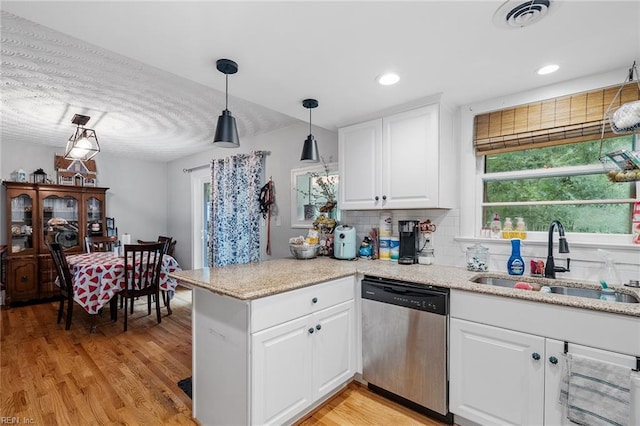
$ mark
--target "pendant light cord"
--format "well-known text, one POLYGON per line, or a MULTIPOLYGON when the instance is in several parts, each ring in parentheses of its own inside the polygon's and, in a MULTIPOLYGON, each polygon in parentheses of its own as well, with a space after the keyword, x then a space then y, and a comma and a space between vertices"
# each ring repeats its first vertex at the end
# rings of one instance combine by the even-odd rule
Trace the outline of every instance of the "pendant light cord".
POLYGON ((310 113, 309 123, 310 133, 309 131, 310 136, 312 134, 312 130, 311 119, 312 108, 309 108, 309 115, 310 113))
POLYGON ((225 74, 225 83, 226 81, 225 88, 225 110, 228 110, 228 74, 225 74))

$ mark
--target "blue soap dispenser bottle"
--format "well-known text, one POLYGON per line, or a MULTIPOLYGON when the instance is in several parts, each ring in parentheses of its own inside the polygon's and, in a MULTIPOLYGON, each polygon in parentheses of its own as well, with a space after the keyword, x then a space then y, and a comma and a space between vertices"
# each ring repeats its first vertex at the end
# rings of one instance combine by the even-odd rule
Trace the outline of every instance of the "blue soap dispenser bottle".
POLYGON ((507 270, 510 275, 523 275, 524 273, 525 265, 520 253, 520 249, 521 239, 515 238, 511 240, 512 251, 511 255, 507 263, 507 270))

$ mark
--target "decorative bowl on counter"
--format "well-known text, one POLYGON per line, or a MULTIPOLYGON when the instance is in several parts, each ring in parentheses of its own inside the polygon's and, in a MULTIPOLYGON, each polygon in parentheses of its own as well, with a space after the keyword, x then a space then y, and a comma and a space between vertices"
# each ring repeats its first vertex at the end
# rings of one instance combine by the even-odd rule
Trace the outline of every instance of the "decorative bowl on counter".
POLYGON ((289 244, 290 250, 293 256, 298 259, 311 259, 317 257, 320 246, 319 244, 313 245, 301 245, 289 244))

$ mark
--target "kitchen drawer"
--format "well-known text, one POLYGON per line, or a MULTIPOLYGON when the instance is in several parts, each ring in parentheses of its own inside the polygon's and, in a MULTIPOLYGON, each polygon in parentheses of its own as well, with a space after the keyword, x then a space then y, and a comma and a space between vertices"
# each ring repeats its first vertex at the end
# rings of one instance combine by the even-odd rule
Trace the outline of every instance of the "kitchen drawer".
POLYGON ((355 276, 348 276, 323 283, 254 300, 251 303, 251 333, 307 315, 354 298, 355 290, 355 276))

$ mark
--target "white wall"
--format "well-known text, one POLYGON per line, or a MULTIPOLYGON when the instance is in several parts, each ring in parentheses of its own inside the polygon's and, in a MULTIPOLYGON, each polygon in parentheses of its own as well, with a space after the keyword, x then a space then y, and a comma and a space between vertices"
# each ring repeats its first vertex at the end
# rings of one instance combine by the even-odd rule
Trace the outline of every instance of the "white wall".
MULTIPOLYGON (((102 152, 95 157, 98 174, 97 178, 99 187, 108 187, 106 207, 108 217, 114 217, 120 234, 127 232, 132 235, 132 240, 141 239, 155 239, 158 235, 167 233, 167 167, 165 163, 150 162, 128 157, 118 157, 102 152)), ((0 145, 0 167, 2 180, 10 180, 12 171, 22 168, 29 174, 38 168, 43 168, 50 178, 55 182, 54 157, 56 152, 60 153, 64 149, 45 145, 8 141, 4 140, 0 145)), ((0 244, 6 244, 6 219, 4 215, 4 208, 0 208, 0 244)), ((6 204, 4 192, 2 190, 2 207, 6 204)))
MULTIPOLYGON (((189 173, 184 173, 182 170, 209 164, 212 158, 221 158, 257 150, 269 151, 265 161, 265 179, 272 177, 275 187, 276 211, 271 223, 271 256, 266 255, 264 237, 267 224, 263 223, 263 234, 262 255, 263 259, 285 257, 290 256, 288 245, 289 238, 300 234, 301 230, 291 228, 290 207, 291 169, 306 166, 300 160, 303 142, 308 134, 308 124, 301 122, 285 128, 253 137, 241 138, 239 149, 212 148, 205 152, 169 162, 167 171, 168 179, 168 233, 178 241, 176 245, 176 256, 184 269, 189 269, 192 264, 192 250, 193 244, 191 219, 193 206, 191 204, 191 178, 189 173)), ((327 160, 337 161, 337 134, 315 126, 312 131, 318 142, 319 154, 327 160)))

